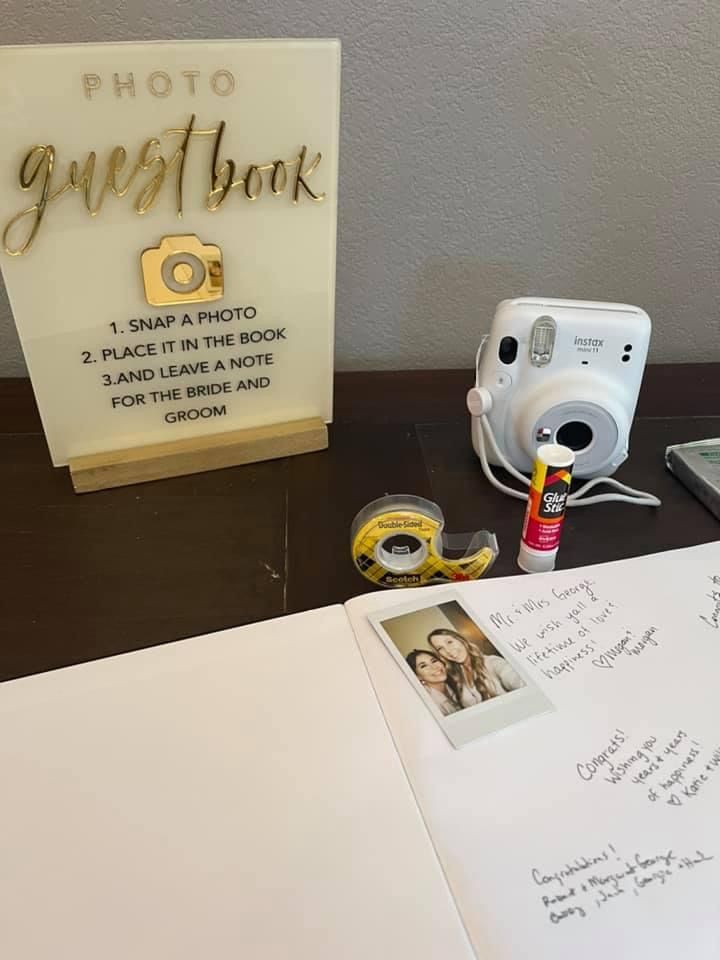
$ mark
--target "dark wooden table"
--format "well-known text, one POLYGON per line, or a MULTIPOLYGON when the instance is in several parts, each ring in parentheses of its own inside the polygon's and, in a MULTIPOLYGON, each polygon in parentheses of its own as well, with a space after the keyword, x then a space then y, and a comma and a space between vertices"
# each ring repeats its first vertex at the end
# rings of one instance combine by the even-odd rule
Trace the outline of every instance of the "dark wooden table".
MULTIPOLYGON (((350 525, 357 511, 367 502, 386 493, 414 493, 436 500, 444 510, 450 533, 486 528, 496 531, 502 553, 490 576, 518 574, 515 561, 524 505, 495 492, 484 479, 471 447, 463 400, 472 375, 463 371, 338 374, 336 384, 336 415, 327 452, 76 497, 66 471, 51 466, 28 381, 0 379, 0 489, 2 493, 2 601, 0 609, 0 680, 6 679, 345 600, 373 588, 354 571, 349 554, 350 525)), ((568 512, 558 565, 559 569, 706 542, 720 537, 720 524, 664 469, 663 452, 668 443, 720 436, 720 364, 656 365, 647 371, 631 441, 631 458, 617 476, 631 485, 657 493, 664 502, 659 510, 610 503, 568 512)))

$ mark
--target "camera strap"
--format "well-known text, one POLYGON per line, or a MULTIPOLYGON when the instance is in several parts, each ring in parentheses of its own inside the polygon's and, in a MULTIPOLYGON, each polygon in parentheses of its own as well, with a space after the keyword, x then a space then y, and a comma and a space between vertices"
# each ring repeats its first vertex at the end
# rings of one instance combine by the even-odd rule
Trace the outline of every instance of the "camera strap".
MULTIPOLYGON (((487 335, 482 338, 476 354, 475 373, 475 393, 481 404, 479 412, 469 411, 481 422, 478 437, 479 458, 483 472, 490 484, 501 492, 514 498, 526 501, 529 493, 511 487, 501 482, 492 472, 487 456, 486 441, 494 457, 507 472, 526 487, 530 487, 530 480, 510 463, 500 449, 497 443, 487 415, 492 403, 491 394, 479 385, 479 367, 482 351, 488 339, 487 335)), ((652 494, 638 490, 609 477, 598 477, 590 480, 568 496, 567 506, 583 506, 606 502, 622 502, 636 505, 657 507, 661 505, 661 500, 652 494), (615 492, 598 493, 591 496, 585 496, 589 491, 599 485, 610 486, 615 492)))

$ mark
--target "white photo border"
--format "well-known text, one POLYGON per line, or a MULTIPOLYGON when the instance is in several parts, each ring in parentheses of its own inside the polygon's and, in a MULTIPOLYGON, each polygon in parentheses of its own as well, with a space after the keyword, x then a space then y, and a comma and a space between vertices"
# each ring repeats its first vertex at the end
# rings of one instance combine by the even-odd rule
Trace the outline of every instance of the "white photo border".
POLYGON ((554 705, 502 640, 496 639, 494 633, 465 601, 458 590, 431 590, 415 600, 395 605, 368 614, 368 620, 417 693, 454 747, 458 748, 480 738, 500 731, 514 724, 556 710, 554 705), (387 621, 426 609, 438 607, 452 601, 456 602, 466 615, 486 637, 491 644, 522 678, 525 684, 523 688, 508 692, 487 702, 444 716, 424 690, 384 626, 387 621))

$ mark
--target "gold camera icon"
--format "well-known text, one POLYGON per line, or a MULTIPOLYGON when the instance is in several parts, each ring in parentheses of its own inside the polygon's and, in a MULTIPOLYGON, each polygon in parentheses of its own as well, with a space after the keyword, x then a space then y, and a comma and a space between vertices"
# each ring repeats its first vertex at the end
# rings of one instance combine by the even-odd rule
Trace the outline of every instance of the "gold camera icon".
POLYGON ((201 243, 196 235, 162 237, 158 247, 146 249, 140 256, 146 300, 152 306, 169 306, 178 304, 207 302, 221 298, 224 293, 224 282, 222 254, 218 246, 201 243))

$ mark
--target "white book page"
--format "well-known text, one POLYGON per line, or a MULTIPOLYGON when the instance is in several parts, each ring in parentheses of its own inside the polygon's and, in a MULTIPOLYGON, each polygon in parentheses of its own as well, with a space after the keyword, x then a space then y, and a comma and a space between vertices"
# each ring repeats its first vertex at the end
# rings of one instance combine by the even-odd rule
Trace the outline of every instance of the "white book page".
POLYGON ((366 618, 441 590, 384 592, 353 600, 346 606, 379 699, 477 954, 497 960, 538 956, 570 960, 613 957, 720 958, 720 668, 720 543, 635 560, 540 576, 481 581, 454 588, 497 646, 515 656, 557 708, 455 749, 366 618))
POLYGON ((381 713, 343 609, 335 607, 104 660, 0 686, 0 957, 16 960, 197 960, 201 958, 249 960, 399 960, 471 960, 473 953, 381 713))

